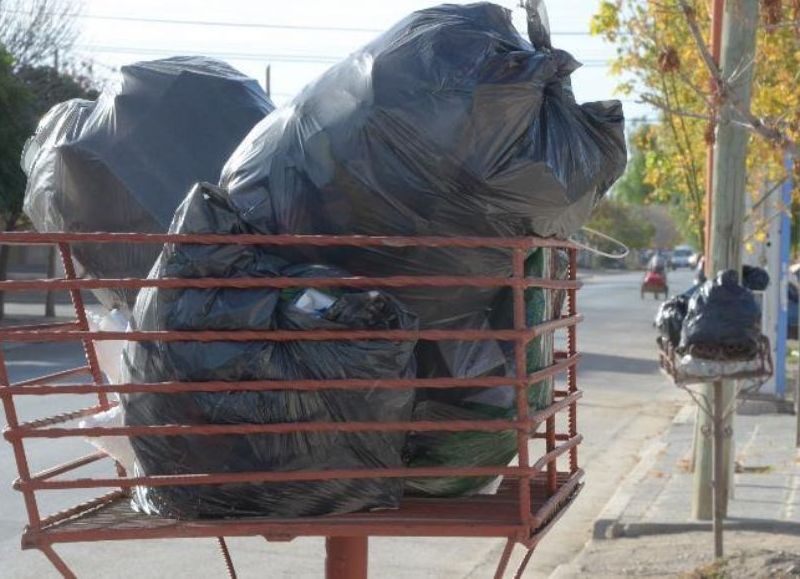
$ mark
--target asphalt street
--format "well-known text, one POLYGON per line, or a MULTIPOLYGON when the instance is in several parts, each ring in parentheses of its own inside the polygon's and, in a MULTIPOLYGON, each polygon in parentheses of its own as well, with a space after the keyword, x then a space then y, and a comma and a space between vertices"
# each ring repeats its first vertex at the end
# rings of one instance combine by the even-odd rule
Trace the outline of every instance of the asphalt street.
MULTIPOLYGON (((585 394, 579 409, 579 429, 585 436, 579 459, 587 472, 586 487, 577 503, 538 548, 526 577, 547 577, 558 565, 568 563, 590 536, 592 523, 625 474, 636 464, 638 450, 665 429, 684 397, 661 376, 657 366, 652 321, 659 302, 650 297, 641 300, 639 289, 642 273, 592 273, 579 297, 579 310, 587 316, 579 334, 579 350, 585 355, 578 375, 585 394)), ((225 577, 225 569, 213 540, 173 540, 161 541, 66 545, 57 548, 81 578, 172 578, 225 577)), ((375 539, 371 541, 371 577, 395 579, 479 579, 491 577, 503 544, 492 540, 375 539)), ((254 538, 231 540, 231 550, 241 578, 321 578, 325 554, 322 539, 305 539, 276 544, 254 538)), ((22 497, 9 486, 17 473, 10 444, 0 440, 0 579, 42 579, 59 576, 40 552, 20 550, 19 536, 26 520, 22 497)), ((6 348, 6 356, 12 380, 16 381, 79 365, 82 353, 78 345, 32 345, 6 348)), ((29 442, 34 469, 51 466, 66 458, 85 454, 89 446, 78 440, 70 442, 29 442)), ((92 404, 69 397, 41 399, 29 398, 20 408, 22 420, 92 404)), ((78 499, 92 494, 64 492, 41 501, 44 513, 72 504, 78 499)), ((676 292, 690 286, 691 275, 686 271, 670 274, 671 286, 676 292)), ((5 416, 0 416, 0 424, 5 425, 5 416)), ((104 469, 84 471, 96 474, 104 469)))

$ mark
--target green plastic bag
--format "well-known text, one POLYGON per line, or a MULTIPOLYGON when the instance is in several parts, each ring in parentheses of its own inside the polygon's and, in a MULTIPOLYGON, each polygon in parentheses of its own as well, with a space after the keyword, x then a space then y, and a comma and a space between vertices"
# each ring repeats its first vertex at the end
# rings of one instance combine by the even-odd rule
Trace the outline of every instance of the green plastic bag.
MULTIPOLYGON (((410 467, 472 467, 505 466, 517 456, 517 431, 474 432, 421 432, 411 438, 413 446, 408 453, 415 458, 410 463, 410 467)), ((510 386, 501 388, 446 390, 457 403, 450 403, 445 394, 434 400, 428 399, 416 404, 414 412, 414 420, 513 420, 516 416, 516 390, 510 386)), ((494 477, 447 477, 406 479, 406 491, 412 494, 449 497, 476 493, 493 482, 494 477)), ((529 328, 560 315, 565 295, 565 291, 531 288, 525 291, 526 322, 529 328)), ((527 258, 525 266, 526 276, 562 279, 566 277, 568 265, 564 252, 543 248, 535 251, 527 258)), ((554 338, 551 333, 531 340, 527 348, 527 372, 532 373, 553 363, 554 338)), ((528 394, 529 410, 533 412, 547 408, 553 401, 553 378, 548 378, 531 385, 528 394)), ((513 293, 509 290, 503 293, 493 309, 492 328, 513 328, 513 293)), ((507 362, 483 376, 514 376, 514 344, 502 344, 507 362)))

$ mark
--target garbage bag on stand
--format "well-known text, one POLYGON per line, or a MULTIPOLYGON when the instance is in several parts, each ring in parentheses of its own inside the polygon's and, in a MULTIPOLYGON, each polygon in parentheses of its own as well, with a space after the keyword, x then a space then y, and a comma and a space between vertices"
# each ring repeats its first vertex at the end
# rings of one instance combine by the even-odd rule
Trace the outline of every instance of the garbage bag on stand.
MULTIPOLYGON (((567 52, 535 47, 514 29, 508 9, 483 3, 466 5, 445 5, 415 12, 309 85, 291 102, 257 125, 226 164, 221 181, 248 226, 263 233, 344 234, 417 236, 568 236, 579 230, 611 184, 622 174, 626 163, 623 114, 619 101, 577 104, 569 79, 579 65, 567 52)), ((509 277, 513 272, 507 250, 379 247, 280 251, 286 259, 333 264, 357 275, 452 275, 509 277)), ((418 316, 422 327, 433 329, 475 329, 497 327, 493 311, 501 291, 496 288, 399 288, 390 293, 418 316)), ((441 344, 421 341, 417 353, 426 377, 467 377, 509 370, 502 346, 496 342, 441 344)), ((470 405, 457 391, 452 398, 452 414, 470 405)))
MULTIPOLYGON (((139 294, 132 322, 133 330, 340 330, 347 329, 414 330, 416 319, 385 293, 374 291, 303 289, 303 278, 349 277, 345 271, 325 266, 290 264, 263 246, 166 245, 150 277, 168 278, 297 277, 297 288, 284 290, 258 289, 145 289, 139 294)), ((133 382, 290 380, 297 379, 372 379, 414 377, 413 341, 353 340, 349 341, 231 342, 129 342, 124 355, 124 380, 133 382)), ((326 432, 222 436, 140 436, 132 439, 138 463, 147 475, 402 467, 403 433, 326 432)), ((183 425, 265 424, 295 422, 379 422, 407 420, 411 417, 413 394, 410 390, 344 390, 229 392, 198 392, 182 394, 137 393, 123 396, 126 425, 178 424, 183 425)), ((403 482, 393 479, 339 480, 327 481, 136 488, 135 504, 145 512, 180 518, 246 516, 310 516, 398 506, 403 482)), ((252 234, 252 228, 241 220, 218 190, 211 186, 196 186, 176 213, 171 233, 252 234)))
MULTIPOLYGON (((55 106, 42 120, 23 155, 23 167, 28 176, 24 208, 38 232, 111 232, 166 233, 175 211, 187 191, 196 181, 217 181, 224 163, 241 139, 274 108, 258 83, 221 61, 200 57, 176 57, 122 66, 119 80, 109 85, 96 102, 76 99, 55 106)), ((146 277, 162 248, 154 244, 75 244, 74 257, 83 274, 107 278, 146 277)), ((100 290, 95 292, 106 307, 129 310, 135 300, 136 290, 100 290)))
POLYGON ((769 285, 770 281, 770 277, 768 272, 762 268, 748 265, 744 265, 742 272, 742 285, 746 288, 752 291, 765 291, 769 285))
POLYGON ((686 317, 684 321, 679 349, 680 353, 689 353, 690 348, 694 348, 693 356, 701 358, 705 357, 698 349, 726 359, 748 359, 756 356, 761 335, 760 329, 761 311, 751 291, 741 286, 737 272, 733 270, 719 272, 715 279, 707 281, 692 297, 689 303, 686 317))
POLYGON ((680 342, 683 323, 686 317, 690 296, 685 294, 681 294, 670 299, 661 304, 655 319, 655 323, 663 339, 667 340, 673 347, 678 347, 680 342))

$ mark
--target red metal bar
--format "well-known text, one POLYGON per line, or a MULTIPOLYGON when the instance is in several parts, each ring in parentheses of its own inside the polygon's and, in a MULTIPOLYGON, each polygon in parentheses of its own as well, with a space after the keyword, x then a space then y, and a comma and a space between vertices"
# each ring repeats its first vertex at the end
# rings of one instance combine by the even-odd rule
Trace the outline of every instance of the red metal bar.
POLYGON ((100 407, 93 407, 6 428, 4 432, 5 439, 12 440, 26 438, 48 438, 120 436, 141 436, 154 435, 163 436, 261 434, 289 434, 299 432, 323 432, 332 431, 355 432, 390 431, 482 431, 491 432, 533 429, 550 417, 576 401, 583 395, 579 391, 522 420, 450 421, 361 422, 324 422, 257 424, 205 425, 160 425, 78 428, 40 428, 59 422, 64 422, 99 411, 100 407))
MULTIPOLYGON (((521 334, 526 332, 527 322, 524 287, 514 286, 513 294, 514 329, 521 334)), ((519 485, 519 501, 520 521, 528 525, 531 518, 531 499, 530 494, 531 478, 523 475, 519 485)), ((528 374, 527 369, 527 340, 519 335, 514 344, 516 375, 518 379, 526 378, 528 374)), ((528 384, 516 384, 516 395, 517 420, 521 422, 528 422, 529 412, 528 384)), ((529 446, 529 432, 520 430, 517 434, 518 460, 521 471, 530 467, 529 446)), ((515 249, 513 255, 513 274, 515 279, 523 279, 525 275, 525 266, 526 252, 522 249, 515 249)))
POLYGON ((75 575, 66 563, 55 551, 51 545, 46 544, 39 547, 42 552, 50 561, 53 565, 62 575, 63 579, 77 579, 76 575, 75 575))
POLYGON ((31 476, 31 481, 38 481, 47 480, 68 472, 79 469, 83 467, 109 457, 105 452, 99 451, 74 460, 39 472, 31 476))
POLYGON ((538 545, 541 541, 549 532, 558 520, 563 516, 566 511, 566 507, 572 503, 583 488, 583 484, 575 486, 569 498, 565 500, 559 496, 558 507, 553 510, 554 514, 544 526, 537 528, 530 538, 522 544, 529 548, 538 545))
MULTIPOLYGON (((11 441, 18 470, 19 480, 25 483, 30 482, 30 471, 22 439, 11 441)), ((26 509, 31 526, 37 527, 40 522, 40 516, 34 492, 30 489, 22 489, 26 509)), ((12 397, 3 396, 2 401, 9 430, 19 428, 19 423, 15 403, 12 397)), ((2 348, 0 348, 0 391, 8 387, 9 381, 6 364, 5 355, 2 348)))
POLYGON ((494 579, 503 579, 516 543, 515 538, 509 538, 506 542, 504 549, 494 575, 494 579))
MULTIPOLYGON (((541 471, 532 467, 513 467, 437 467, 358 469, 341 469, 321 471, 292 471, 284 472, 266 471, 234 473, 165 475, 156 475, 116 478, 72 479, 37 481, 27 481, 19 480, 18 485, 21 490, 56 490, 148 486, 197 486, 217 484, 293 482, 312 482, 343 479, 364 479, 429 478, 454 477, 503 477, 528 479, 541 471)), ((528 503, 530 503, 530 491, 528 487, 528 503)))
POLYGON ((79 340, 138 341, 159 341, 163 342, 186 341, 193 342, 296 341, 396 340, 413 341, 419 340, 434 341, 477 341, 490 340, 513 341, 520 339, 529 340, 546 333, 583 322, 583 316, 577 315, 573 318, 563 318, 540 324, 526 330, 416 330, 412 331, 392 330, 323 330, 295 331, 284 330, 262 331, 239 330, 231 331, 160 331, 102 332, 80 331, 52 332, 14 332, 13 342, 63 342, 79 340))
POLYGON ((274 434, 285 434, 327 432, 405 432, 409 431, 430 432, 455 432, 464 431, 487 432, 501 432, 511 430, 520 430, 524 433, 538 424, 526 418, 525 420, 441 421, 365 422, 322 422, 255 424, 195 425, 156 425, 78 428, 53 428, 41 429, 37 422, 14 429, 8 429, 3 433, 8 440, 37 438, 42 439, 51 439, 75 437, 89 438, 111 436, 202 436, 274 434))
POLYGON ((365 535, 355 537, 327 537, 326 542, 326 579, 368 579, 368 539, 365 535))
MULTIPOLYGON (((570 439, 570 435, 566 433, 556 433, 556 441, 564 441, 570 439)), ((546 433, 533 433, 531 436, 532 439, 546 439, 546 433)))
POLYGON ((305 235, 233 235, 177 234, 113 233, 61 233, 7 232, 0 234, 0 244, 42 244, 51 245, 55 243, 114 243, 157 244, 240 245, 289 246, 381 247, 427 247, 477 249, 495 248, 500 249, 530 249, 539 247, 572 248, 576 247, 572 242, 551 238, 521 237, 512 238, 420 236, 416 237, 305 235))
MULTIPOLYGON (((103 376, 98 361, 94 344, 90 339, 83 339, 82 343, 90 371, 96 385, 101 385, 104 381, 103 376)), ((78 322, 79 329, 89 332, 89 326, 84 303, 80 290, 76 289, 72 289, 69 291, 78 322)), ((69 280, 74 280, 77 278, 73 261, 71 249, 67 243, 59 243, 58 246, 66 276, 69 280)), ((98 393, 98 401, 100 406, 104 409, 109 409, 109 402, 106 393, 102 391, 98 393)))
POLYGON ((81 366, 81 367, 70 369, 31 379, 14 383, 9 388, 9 392, 13 393, 16 388, 21 387, 25 387, 29 385, 36 385, 45 384, 81 374, 89 374, 91 369, 87 366, 81 366))
MULTIPOLYGON (((39 419, 19 424, 15 428, 10 425, 4 431, 4 435, 9 440, 18 436, 18 433, 23 433, 46 427, 64 423, 80 418, 88 416, 104 411, 108 409, 98 405, 39 419)), ((52 429, 53 432, 61 429, 52 429)), ((19 437, 24 439, 24 435, 19 437)), ((52 438, 58 438, 57 435, 52 438)), ((81 429, 73 429, 79 431, 81 429)))
POLYGON ((278 289, 299 287, 310 288, 336 288, 340 287, 363 288, 384 287, 388 288, 409 287, 466 287, 493 288, 514 287, 556 289, 567 290, 582 285, 581 281, 551 280, 536 278, 517 279, 504 277, 456 276, 394 276, 389 277, 291 278, 280 277, 268 278, 163 278, 141 279, 78 279, 14 280, 0 281, 0 291, 4 292, 41 290, 46 291, 66 291, 116 288, 139 289, 148 287, 173 289, 186 288, 208 289, 227 288, 245 289, 258 288, 274 288, 278 289))
MULTIPOLYGON (((567 356, 572 357, 577 356, 577 330, 573 327, 567 327, 567 356)), ((568 413, 568 428, 569 436, 573 437, 577 435, 577 402, 570 405, 568 413)), ((576 365, 572 365, 567 369, 568 391, 571 395, 578 391, 577 375, 578 369, 576 365)), ((577 315, 577 290, 568 290, 567 297, 568 316, 577 315)), ((577 280, 577 251, 572 248, 569 252, 569 276, 571 280, 577 280)), ((578 471, 578 448, 576 447, 570 451, 570 471, 574 473, 578 471)))
MULTIPOLYGON (((88 501, 79 504, 67 509, 62 510, 47 517, 41 520, 40 528, 45 529, 48 527, 80 514, 84 514, 105 506, 113 502, 128 497, 123 490, 115 490, 88 501)), ((37 529, 33 531, 33 536, 39 532, 37 529)))
MULTIPOLYGON (((28 395, 39 396, 55 394, 94 394, 101 390, 111 393, 127 394, 144 392, 169 394, 191 392, 211 392, 215 391, 236 392, 240 391, 301 390, 399 389, 427 388, 432 389, 505 387, 538 382, 545 378, 567 370, 579 361, 580 354, 561 361, 529 375, 526 380, 502 377, 362 380, 305 380, 289 381, 283 380, 263 381, 225 382, 215 381, 197 382, 128 383, 99 386, 87 384, 39 385, 34 381, 11 386, 6 390, 5 395, 28 395)), ((557 395, 567 396, 567 391, 557 392, 557 395)))
POLYGON ((524 573, 532 557, 533 553, 535 549, 535 546, 528 549, 522 561, 519 566, 515 575, 515 579, 522 579, 524 573))
POLYGON ((224 537, 221 536, 217 538, 218 545, 226 566, 228 573, 229 579, 237 579, 235 568, 230 552, 224 537))
POLYGON ((554 441, 553 447, 532 466, 535 471, 539 472, 548 466, 548 490, 551 490, 551 495, 557 491, 557 482, 551 487, 549 467, 553 464, 557 458, 576 446, 581 443, 583 439, 581 434, 567 440, 564 444, 556 446, 554 441))
MULTIPOLYGON (((546 444, 547 456, 552 456, 556 448, 556 444, 555 417, 549 417, 546 421, 546 444)), ((554 456, 553 459, 548 461, 547 466, 547 484, 548 494, 553 495, 557 490, 557 466, 554 456)))
MULTIPOLYGON (((516 489, 501 490, 499 495, 456 499, 406 499, 398 510, 392 510, 329 516, 320 518, 278 519, 263 518, 185 521, 148 517, 127 512, 129 516, 109 526, 108 511, 117 511, 121 508, 119 500, 103 505, 97 501, 87 504, 89 511, 73 511, 68 517, 44 530, 39 537, 28 532, 24 535, 25 547, 30 548, 43 541, 53 543, 85 541, 233 536, 263 536, 285 540, 300 536, 347 536, 374 535, 378 536, 475 537, 519 537, 521 532, 529 538, 522 542, 527 546, 534 544, 542 534, 541 523, 553 520, 574 499, 581 487, 578 482, 583 472, 570 476, 562 473, 563 482, 556 497, 551 498, 536 510, 535 527, 520 526, 516 509, 516 489), (99 523, 90 523, 94 512, 98 513, 99 523), (545 515, 548 505, 557 505, 545 515), (72 525, 72 517, 80 522, 72 525)), ((544 489, 538 482, 533 492, 544 489)))
MULTIPOLYGON (((58 330, 79 329, 79 326, 77 322, 60 322, 58 323, 32 324, 9 326, 2 327, 1 329, 3 333, 9 333, 13 335, 13 332, 20 331, 58 330)), ((2 290, 5 291, 15 291, 13 290, 2 290)))
POLYGON ((554 496, 549 498, 537 512, 536 517, 537 526, 549 520, 558 510, 565 498, 571 496, 578 489, 585 474, 581 468, 576 472, 571 474, 570 478, 559 487, 558 493, 554 496))
POLYGON ((540 424, 550 417, 571 405, 574 404, 582 397, 583 393, 578 390, 567 397, 555 402, 546 408, 536 412, 528 418, 535 424, 540 424))

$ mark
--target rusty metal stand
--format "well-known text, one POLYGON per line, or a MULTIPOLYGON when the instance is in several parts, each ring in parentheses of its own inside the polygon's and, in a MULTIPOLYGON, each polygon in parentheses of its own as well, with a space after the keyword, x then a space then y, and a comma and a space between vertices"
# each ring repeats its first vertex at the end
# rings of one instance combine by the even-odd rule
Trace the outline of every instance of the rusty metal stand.
POLYGON ((325 574, 326 579, 368 579, 368 538, 364 536, 358 537, 326 537, 326 555, 325 574))
MULTIPOLYGON (((0 345, 5 342, 82 342, 87 365, 12 383, 0 348, 0 399, 9 425, 3 434, 13 447, 19 477, 13 486, 23 494, 29 522, 22 539, 24 549, 39 549, 65 579, 75 579, 75 574, 53 548, 56 544, 100 541, 193 538, 215 539, 231 579, 237 576, 225 536, 254 537, 283 541, 302 536, 326 537, 326 579, 368 579, 369 537, 489 537, 507 540, 494 577, 504 579, 517 543, 527 549, 514 577, 521 578, 539 542, 578 496, 584 475, 578 464, 577 402, 582 395, 577 382, 577 325, 583 318, 577 313, 577 248, 565 241, 530 238, 377 238, 350 236, 185 236, 145 234, 42 234, 28 232, 0 235, 0 242, 58 246, 66 271, 63 279, 1 281, 0 291, 69 291, 76 314, 74 322, 0 328, 0 345), (319 279, 302 282, 309 287, 327 287, 332 282, 363 287, 400 287, 430 284, 434 287, 510 287, 513 291, 514 329, 501 330, 423 330, 390 332, 386 340, 504 340, 515 344, 516 376, 438 380, 433 384, 419 378, 373 381, 351 379, 294 381, 203 382, 104 384, 93 343, 100 340, 153 341, 153 332, 103 332, 90 330, 81 292, 106 287, 213 287, 268 288, 294 287, 296 280, 287 278, 197 279, 79 279, 75 273, 70 243, 186 243, 244 245, 321 245, 363 247, 450 247, 503 249, 513 260, 514 277, 460 276, 319 279), (371 422, 187 426, 188 432, 206 436, 218 431, 272 433, 295 432, 381 431, 516 432, 519 460, 514 466, 349 469, 303 472, 299 480, 327 480, 337 476, 352 478, 401 478, 411 474, 430 477, 472 476, 505 478, 495 497, 405 498, 397 511, 276 520, 265 518, 182 521, 146 515, 131 510, 128 488, 162 482, 149 475, 132 476, 117 464, 117 478, 64 478, 65 474, 110 457, 99 451, 35 473, 31 471, 23 442, 27 438, 58 439, 73 437, 177 435, 172 425, 77 428, 62 425, 116 405, 107 395, 140 392, 244 391, 388 388, 506 388, 515 386, 516 420, 468 421, 408 421, 376 426, 371 422), (90 407, 24 422, 18 420, 15 398, 38 395, 95 395, 98 401, 90 407), (525 276, 525 257, 532 248, 555 248, 569 252, 569 279, 536 278, 525 276), (567 316, 559 311, 553 320, 529 326, 526 319, 525 291, 531 288, 566 291, 567 316), (42 518, 36 492, 94 488, 115 490, 42 518), (552 363, 531 373, 527 371, 527 342, 562 329, 567 331, 567 351, 555 351, 552 363), (566 372, 566 388, 554 388, 552 401, 543 409, 530 410, 528 395, 529 386, 566 372), (569 455, 569 469, 558 470, 558 460, 569 455), (566 416, 566 429, 555 419, 558 412, 566 416), (84 375, 77 383, 64 380, 84 375)), ((164 332, 157 339, 167 341, 192 341, 213 339, 285 341, 320 339, 381 339, 378 331, 340 331, 313 336, 314 332, 164 332)), ((258 471, 238 473, 200 473, 203 477, 168 475, 177 484, 195 485, 281 482, 299 477, 295 472, 258 471)))
POLYGON ((704 437, 711 439, 712 459, 711 474, 714 551, 715 560, 724 557, 724 525, 729 489, 725 481, 725 471, 724 448, 727 439, 733 436, 732 428, 726 425, 726 421, 737 411, 739 394, 733 396, 733 400, 726 405, 724 394, 724 380, 751 380, 752 384, 740 392, 755 392, 761 387, 766 379, 773 374, 774 366, 770 353, 769 340, 762 335, 755 360, 759 361, 758 369, 736 372, 718 376, 712 381, 713 387, 710 396, 693 390, 690 385, 708 382, 708 377, 684 373, 679 368, 677 350, 662 338, 658 339, 660 351, 660 366, 674 380, 675 384, 689 394, 704 414, 710 418, 710 425, 702 427, 701 431, 704 437))
POLYGON ((225 563, 229 578, 230 579, 237 579, 237 575, 233 561, 228 547, 224 537, 221 536, 217 538, 218 545, 222 556, 225 563))

